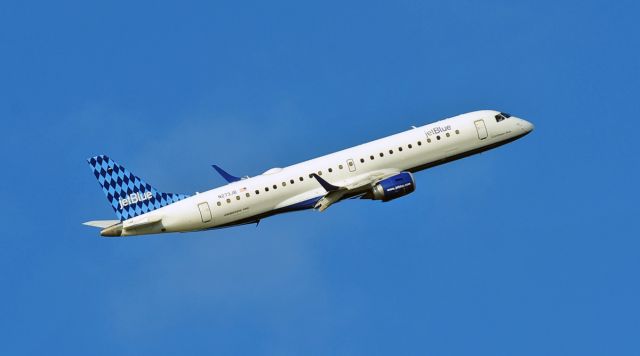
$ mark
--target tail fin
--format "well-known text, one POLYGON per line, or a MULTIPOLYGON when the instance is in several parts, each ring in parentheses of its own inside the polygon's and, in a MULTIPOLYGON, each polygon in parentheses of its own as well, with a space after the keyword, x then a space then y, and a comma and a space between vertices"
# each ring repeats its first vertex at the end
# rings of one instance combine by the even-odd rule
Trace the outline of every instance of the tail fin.
POLYGON ((105 155, 99 155, 88 160, 94 174, 102 188, 104 193, 109 201, 119 220, 123 221, 128 219, 154 210, 186 198, 189 195, 166 193, 160 192, 105 155))

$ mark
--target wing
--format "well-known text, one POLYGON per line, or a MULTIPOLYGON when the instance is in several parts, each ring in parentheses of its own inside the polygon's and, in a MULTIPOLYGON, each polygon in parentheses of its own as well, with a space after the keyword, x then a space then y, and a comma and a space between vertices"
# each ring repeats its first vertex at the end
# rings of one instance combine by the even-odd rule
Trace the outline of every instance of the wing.
POLYGON ((370 191, 376 183, 388 177, 400 173, 397 171, 384 170, 382 171, 377 171, 362 177, 344 186, 337 186, 330 183, 314 173, 312 175, 327 192, 316 204, 313 208, 323 212, 330 206, 346 197, 352 197, 364 194, 370 191))

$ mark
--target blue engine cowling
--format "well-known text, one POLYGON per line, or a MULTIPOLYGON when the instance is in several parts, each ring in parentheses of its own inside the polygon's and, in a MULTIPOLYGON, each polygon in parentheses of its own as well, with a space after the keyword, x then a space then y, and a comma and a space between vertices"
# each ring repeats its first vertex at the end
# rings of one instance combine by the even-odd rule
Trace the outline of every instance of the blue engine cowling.
POLYGON ((373 187, 373 199, 376 200, 389 201, 403 196, 413 192, 415 189, 415 182, 411 173, 407 172, 403 172, 382 180, 373 187))

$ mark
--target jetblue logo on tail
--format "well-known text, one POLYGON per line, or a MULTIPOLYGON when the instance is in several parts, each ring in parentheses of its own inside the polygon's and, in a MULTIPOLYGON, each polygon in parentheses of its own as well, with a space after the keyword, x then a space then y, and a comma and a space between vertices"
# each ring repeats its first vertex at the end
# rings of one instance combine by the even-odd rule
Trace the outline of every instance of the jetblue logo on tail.
POLYGON ((151 192, 147 191, 144 195, 138 192, 138 193, 131 194, 123 199, 119 199, 120 209, 122 209, 129 205, 135 204, 138 202, 140 202, 151 199, 153 196, 151 192))

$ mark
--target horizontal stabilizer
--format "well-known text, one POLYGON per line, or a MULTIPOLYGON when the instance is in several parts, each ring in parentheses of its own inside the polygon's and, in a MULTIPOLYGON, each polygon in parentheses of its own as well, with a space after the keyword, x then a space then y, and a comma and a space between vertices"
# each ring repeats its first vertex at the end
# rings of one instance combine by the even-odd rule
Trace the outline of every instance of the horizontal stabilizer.
POLYGON ((137 219, 132 219, 124 222, 123 227, 126 230, 134 230, 140 228, 149 226, 158 223, 163 219, 159 216, 145 216, 137 219))
POLYGON ((216 165, 212 165, 212 167, 229 183, 231 183, 242 180, 240 179, 242 178, 234 176, 228 173, 218 166, 216 165))
POLYGON ((93 227, 101 228, 103 229, 119 223, 121 221, 117 220, 95 220, 97 221, 92 221, 84 222, 83 225, 85 225, 93 227))

